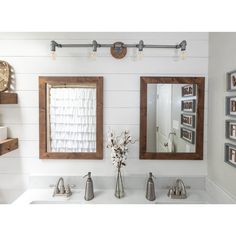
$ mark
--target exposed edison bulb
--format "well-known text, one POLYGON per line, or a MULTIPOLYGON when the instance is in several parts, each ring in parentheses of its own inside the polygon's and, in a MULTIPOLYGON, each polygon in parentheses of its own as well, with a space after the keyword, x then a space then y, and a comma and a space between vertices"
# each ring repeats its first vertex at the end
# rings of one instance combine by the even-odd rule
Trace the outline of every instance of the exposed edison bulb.
POLYGON ((56 51, 51 51, 51 56, 52 60, 56 60, 56 51))
POLYGON ((97 55, 97 51, 92 51, 90 55, 90 57, 92 60, 96 60, 97 55))
POLYGON ((138 50, 137 55, 138 60, 142 60, 144 55, 143 52, 143 50, 138 50))
POLYGON ((186 53, 185 49, 184 51, 181 51, 180 58, 183 60, 185 60, 187 56, 186 53))

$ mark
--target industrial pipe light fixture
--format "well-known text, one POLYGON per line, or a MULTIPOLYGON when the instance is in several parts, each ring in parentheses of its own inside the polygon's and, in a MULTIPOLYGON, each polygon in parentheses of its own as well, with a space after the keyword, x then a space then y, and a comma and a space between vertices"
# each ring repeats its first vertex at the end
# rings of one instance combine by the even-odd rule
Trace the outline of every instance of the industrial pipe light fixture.
POLYGON ((123 58, 126 54, 127 52, 127 48, 137 48, 139 57, 142 57, 143 49, 146 48, 157 48, 176 49, 180 49, 182 53, 182 59, 186 58, 185 57, 185 53, 187 44, 187 40, 184 40, 178 44, 174 45, 146 45, 143 40, 140 40, 138 44, 126 44, 122 42, 117 42, 113 44, 100 44, 95 40, 92 41, 92 44, 58 44, 55 40, 51 41, 51 48, 52 58, 55 59, 55 56, 56 48, 66 48, 71 47, 75 48, 78 47, 82 48, 91 47, 92 51, 91 55, 94 59, 96 57, 97 49, 97 48, 104 47, 110 48, 112 56, 118 59, 119 59, 123 58))

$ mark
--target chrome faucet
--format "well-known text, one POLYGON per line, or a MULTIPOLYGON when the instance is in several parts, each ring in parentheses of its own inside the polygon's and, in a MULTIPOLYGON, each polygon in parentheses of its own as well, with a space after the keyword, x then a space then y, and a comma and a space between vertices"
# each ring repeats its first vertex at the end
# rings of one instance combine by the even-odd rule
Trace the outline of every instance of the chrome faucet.
POLYGON ((177 179, 175 185, 171 187, 170 188, 167 195, 169 195, 167 196, 173 199, 183 199, 187 198, 187 195, 186 188, 183 181, 181 179, 177 179))
POLYGON ((72 195, 71 189, 69 184, 68 186, 67 184, 66 188, 64 184, 64 179, 61 177, 60 177, 56 185, 53 193, 53 197, 58 196, 63 196, 68 197, 72 195))

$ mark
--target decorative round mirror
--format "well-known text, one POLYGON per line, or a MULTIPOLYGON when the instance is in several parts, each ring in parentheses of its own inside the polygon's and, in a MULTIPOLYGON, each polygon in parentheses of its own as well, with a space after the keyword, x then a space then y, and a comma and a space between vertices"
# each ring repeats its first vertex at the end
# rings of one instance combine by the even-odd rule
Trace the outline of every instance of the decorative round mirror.
POLYGON ((124 43, 120 42, 116 42, 112 45, 114 46, 110 48, 111 54, 114 58, 119 59, 121 59, 125 57, 127 52, 127 48, 125 46, 124 48, 124 43))
POLYGON ((0 92, 2 92, 8 89, 9 84, 10 80, 10 67, 8 63, 4 61, 0 61, 0 92))

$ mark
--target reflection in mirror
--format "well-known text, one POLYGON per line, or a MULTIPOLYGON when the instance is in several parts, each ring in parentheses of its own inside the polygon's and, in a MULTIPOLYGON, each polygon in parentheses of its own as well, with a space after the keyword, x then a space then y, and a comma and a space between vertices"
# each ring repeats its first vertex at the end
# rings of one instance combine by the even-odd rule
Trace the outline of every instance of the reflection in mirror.
POLYGON ((96 84, 85 84, 81 84, 64 86, 57 85, 53 86, 49 85, 47 87, 48 101, 48 121, 49 127, 47 136, 48 138, 48 152, 96 152, 96 84))
POLYGON ((195 126, 193 122, 197 117, 195 113, 195 108, 197 104, 197 98, 195 95, 195 85, 177 84, 165 84, 160 83, 158 84, 147 84, 147 152, 169 152, 173 153, 180 152, 194 153, 196 150, 195 139, 195 126))
POLYGON ((204 77, 141 77, 140 82, 140 159, 175 160, 203 160, 204 117, 204 77))
POLYGON ((39 77, 39 113, 40 117, 39 121, 40 127, 40 159, 102 159, 103 149, 103 77, 39 77))

